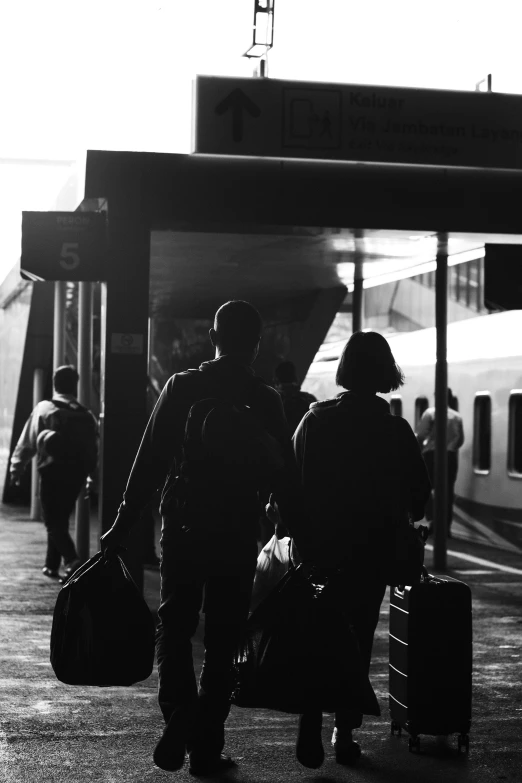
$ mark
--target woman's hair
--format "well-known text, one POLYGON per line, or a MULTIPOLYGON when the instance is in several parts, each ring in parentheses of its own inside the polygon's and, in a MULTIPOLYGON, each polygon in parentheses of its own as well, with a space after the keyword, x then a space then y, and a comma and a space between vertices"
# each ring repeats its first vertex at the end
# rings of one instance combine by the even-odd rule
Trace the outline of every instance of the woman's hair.
POLYGON ((379 332, 369 331, 359 331, 352 334, 345 347, 341 356, 336 375, 336 384, 350 390, 357 390, 386 393, 396 390, 404 384, 404 376, 401 369, 396 363, 387 340, 379 332))

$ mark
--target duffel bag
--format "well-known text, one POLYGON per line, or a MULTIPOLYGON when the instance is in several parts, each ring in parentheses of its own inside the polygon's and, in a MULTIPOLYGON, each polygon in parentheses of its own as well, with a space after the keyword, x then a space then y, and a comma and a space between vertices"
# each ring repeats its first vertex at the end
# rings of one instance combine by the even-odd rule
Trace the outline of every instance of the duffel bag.
POLYGON ((54 611, 50 644, 50 660, 57 678, 64 683, 73 685, 128 686, 148 678, 153 668, 155 641, 155 624, 151 612, 120 557, 104 560, 102 553, 98 553, 72 574, 59 591, 54 611))
POLYGON ((237 706, 251 708, 265 708, 292 713, 301 713, 312 706, 328 713, 345 708, 372 715, 380 715, 379 707, 367 674, 362 669, 357 641, 335 585, 335 578, 324 579, 316 569, 301 565, 296 568, 292 566, 273 591, 262 601, 249 618, 235 658, 236 681, 231 701, 237 706))

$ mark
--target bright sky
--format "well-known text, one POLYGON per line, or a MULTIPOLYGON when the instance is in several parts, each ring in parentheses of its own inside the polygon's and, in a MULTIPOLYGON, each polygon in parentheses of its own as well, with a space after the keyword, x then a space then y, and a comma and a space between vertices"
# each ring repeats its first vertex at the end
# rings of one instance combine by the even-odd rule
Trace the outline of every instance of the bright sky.
MULTIPOLYGON (((253 63, 240 55, 250 46, 254 0, 44 0, 8 0, 0 4, 0 157, 72 159, 79 149, 93 148, 181 152, 190 152, 192 78, 197 74, 252 76, 253 63)), ((522 93, 522 74, 519 62, 522 4, 516 0, 440 0, 436 3, 423 3, 418 0, 275 0, 275 37, 269 63, 269 76, 276 78, 472 90, 477 81, 492 72, 494 91, 522 93)), ((13 266, 2 250, 8 210, 49 209, 49 199, 56 191, 56 172, 48 167, 49 181, 39 175, 31 189, 22 176, 13 192, 13 173, 0 181, 0 279, 4 268, 13 266)))

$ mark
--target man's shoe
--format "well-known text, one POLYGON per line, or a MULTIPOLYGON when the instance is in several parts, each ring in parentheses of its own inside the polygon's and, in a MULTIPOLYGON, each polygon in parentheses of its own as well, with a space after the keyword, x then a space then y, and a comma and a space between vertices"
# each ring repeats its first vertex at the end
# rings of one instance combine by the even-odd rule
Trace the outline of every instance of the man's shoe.
POLYGON ((354 765, 361 755, 361 749, 358 743, 352 740, 352 731, 347 731, 344 737, 340 734, 338 729, 334 727, 334 731, 332 737, 332 745, 335 752, 336 762, 342 765, 349 766, 354 765))
POLYGON ((59 575, 58 570, 51 569, 46 566, 42 568, 42 573, 47 577, 53 579, 59 579, 59 575))
POLYGON ((60 577, 60 581, 63 585, 70 577, 82 564, 82 560, 78 558, 72 561, 71 561, 65 565, 64 572, 63 576, 60 577))
POLYGON ((198 757, 193 752, 190 756, 190 762, 189 771, 191 775, 198 776, 207 776, 219 774, 238 765, 231 757, 221 754, 219 756, 203 757, 198 757))
POLYGON ((170 718, 163 731, 163 735, 157 744, 153 754, 154 763, 160 768, 167 771, 176 771, 182 768, 185 760, 188 725, 186 711, 178 710, 173 713, 170 718))
POLYGON ((322 743, 321 731, 322 727, 322 712, 315 710, 300 715, 297 740, 296 745, 296 756, 298 761, 304 766, 308 768, 316 769, 320 767, 324 760, 324 749, 322 743))

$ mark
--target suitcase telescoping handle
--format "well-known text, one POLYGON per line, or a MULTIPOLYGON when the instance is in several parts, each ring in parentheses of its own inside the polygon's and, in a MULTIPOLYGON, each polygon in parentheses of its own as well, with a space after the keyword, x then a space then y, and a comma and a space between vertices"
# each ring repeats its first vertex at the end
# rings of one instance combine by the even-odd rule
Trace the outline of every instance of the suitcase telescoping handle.
MULTIPOLYGON (((431 581, 435 578, 429 573, 427 569, 423 564, 422 568, 422 572, 420 580, 420 583, 426 583, 431 581)), ((406 585, 398 585, 394 587, 394 594, 403 599, 406 585)))

